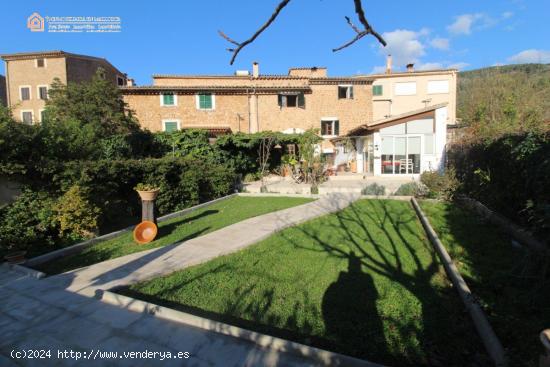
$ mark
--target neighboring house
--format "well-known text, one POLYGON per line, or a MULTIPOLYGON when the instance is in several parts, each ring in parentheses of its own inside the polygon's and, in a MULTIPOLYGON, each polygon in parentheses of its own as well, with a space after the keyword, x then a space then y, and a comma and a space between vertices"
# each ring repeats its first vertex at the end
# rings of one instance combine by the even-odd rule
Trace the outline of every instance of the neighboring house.
POLYGON ((6 77, 7 105, 11 107, 14 118, 25 123, 30 124, 42 121, 42 115, 48 95, 48 91, 55 77, 59 78, 62 83, 89 81, 99 68, 104 69, 106 78, 119 86, 125 86, 127 82, 127 76, 109 63, 106 59, 83 55, 79 55, 61 51, 45 51, 43 52, 35 52, 8 54, 0 55, 5 63, 6 77))
POLYGON ((0 105, 7 106, 6 83, 6 78, 2 75, 0 75, 0 105))
POLYGON ((134 87, 129 86, 121 88, 125 101, 134 112, 143 127, 153 131, 170 131, 179 129, 196 128, 229 132, 240 132, 251 133, 268 130, 288 133, 301 132, 316 127, 324 139, 322 146, 323 153, 331 155, 334 151, 330 139, 346 133, 356 126, 372 121, 372 90, 370 78, 328 77, 326 68, 315 67, 303 68, 291 68, 287 75, 260 75, 258 63, 254 63, 251 74, 246 71, 239 71, 234 75, 217 76, 209 75, 153 75, 153 85, 134 87))
POLYGON ((412 64, 408 65, 406 72, 393 72, 389 55, 385 74, 367 75, 373 79, 372 87, 373 97, 372 103, 373 119, 367 123, 353 129, 345 135, 352 141, 353 153, 348 152, 350 144, 342 139, 335 139, 336 148, 335 165, 345 164, 351 159, 356 161, 356 172, 378 175, 416 175, 428 170, 443 170, 447 131, 447 125, 454 125, 456 118, 456 100, 457 70, 414 71, 412 64))

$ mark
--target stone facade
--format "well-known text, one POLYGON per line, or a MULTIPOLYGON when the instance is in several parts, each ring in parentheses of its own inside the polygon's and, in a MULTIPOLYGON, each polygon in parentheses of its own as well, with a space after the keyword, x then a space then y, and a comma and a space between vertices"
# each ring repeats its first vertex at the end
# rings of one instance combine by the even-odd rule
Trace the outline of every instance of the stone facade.
POLYGON ((5 62, 6 76, 7 103, 12 109, 13 116, 17 120, 22 121, 23 112, 31 112, 33 123, 41 122, 41 113, 45 107, 45 101, 39 97, 39 87, 45 87, 49 88, 56 77, 64 84, 89 80, 100 67, 104 69, 106 78, 117 84, 126 85, 126 75, 121 72, 104 59, 89 56, 72 54, 61 51, 46 52, 23 53, 0 55, 5 62), (21 87, 29 89, 30 99, 22 100, 21 87))
MULTIPOLYGON (((179 128, 197 128, 228 127, 233 132, 249 133, 259 131, 299 131, 314 128, 320 129, 322 120, 339 120, 339 134, 343 135, 356 126, 372 121, 372 87, 370 78, 326 78, 326 68, 297 68, 290 70, 289 75, 227 76, 197 76, 153 75, 153 86, 122 88, 125 101, 135 113, 142 126, 152 131, 163 131, 163 121, 170 120, 178 121, 179 128), (212 93, 215 107, 211 110, 199 110, 197 103, 197 94, 203 92, 212 93), (280 96, 296 96, 303 95, 304 106, 280 106, 280 96), (161 99, 163 93, 176 93, 176 106, 162 106, 161 99), (339 86, 351 87, 354 95, 349 98, 339 98, 339 86)), ((335 134, 324 138, 333 138, 335 134)))

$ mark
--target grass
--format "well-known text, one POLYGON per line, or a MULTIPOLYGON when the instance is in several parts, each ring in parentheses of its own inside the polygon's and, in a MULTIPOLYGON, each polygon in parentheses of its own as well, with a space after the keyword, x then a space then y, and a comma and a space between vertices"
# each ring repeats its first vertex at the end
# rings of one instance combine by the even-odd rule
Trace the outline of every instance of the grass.
POLYGON ((282 231, 255 245, 236 253, 120 290, 123 294, 284 338, 389 365, 432 365, 461 366, 487 362, 482 345, 458 296, 452 288, 409 203, 389 200, 361 200, 340 212, 322 217, 282 231))
POLYGON ((134 243, 132 231, 87 248, 80 253, 58 259, 36 266, 35 268, 48 274, 56 274, 141 251, 164 246, 194 238, 252 217, 306 203, 313 200, 306 198, 274 197, 247 197, 237 196, 213 204, 201 209, 192 212, 186 215, 159 223, 159 230, 156 240, 144 245, 134 243))
POLYGON ((473 213, 450 204, 427 202, 421 202, 422 208, 468 284, 484 309, 496 333, 509 355, 511 366, 538 366, 538 359, 543 350, 538 334, 544 329, 550 326, 550 275, 547 270, 549 258, 545 259, 525 249, 512 245, 511 238, 477 216, 473 213))

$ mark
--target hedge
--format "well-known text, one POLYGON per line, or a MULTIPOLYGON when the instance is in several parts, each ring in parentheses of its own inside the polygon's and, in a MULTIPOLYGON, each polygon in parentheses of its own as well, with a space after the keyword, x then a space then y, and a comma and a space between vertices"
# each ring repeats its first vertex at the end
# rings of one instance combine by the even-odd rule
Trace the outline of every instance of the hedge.
POLYGON ((526 134, 505 136, 488 143, 479 142, 466 145, 455 145, 451 147, 448 153, 449 164, 456 169, 457 178, 461 181, 461 192, 474 198, 523 226, 529 228, 539 237, 544 240, 550 238, 550 133, 540 134, 528 133, 526 134))

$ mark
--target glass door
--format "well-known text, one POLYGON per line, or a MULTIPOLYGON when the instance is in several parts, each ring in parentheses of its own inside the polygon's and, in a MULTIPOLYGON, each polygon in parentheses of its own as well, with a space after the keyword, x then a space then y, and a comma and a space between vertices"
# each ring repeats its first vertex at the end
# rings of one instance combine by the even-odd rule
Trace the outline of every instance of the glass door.
POLYGON ((382 174, 419 174, 421 166, 421 158, 422 136, 382 136, 382 149, 381 170, 382 174))

